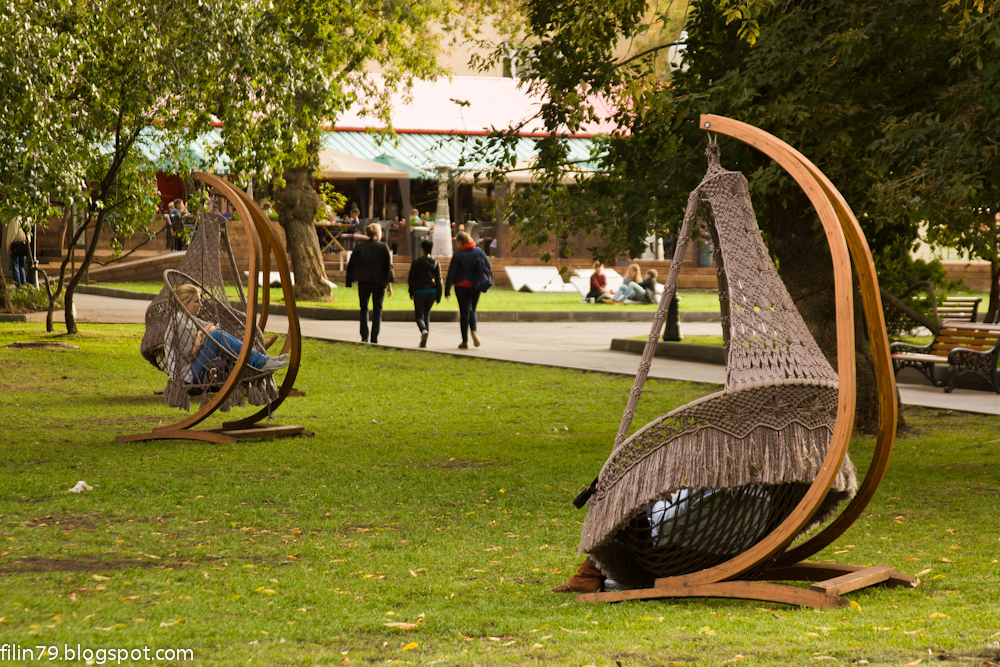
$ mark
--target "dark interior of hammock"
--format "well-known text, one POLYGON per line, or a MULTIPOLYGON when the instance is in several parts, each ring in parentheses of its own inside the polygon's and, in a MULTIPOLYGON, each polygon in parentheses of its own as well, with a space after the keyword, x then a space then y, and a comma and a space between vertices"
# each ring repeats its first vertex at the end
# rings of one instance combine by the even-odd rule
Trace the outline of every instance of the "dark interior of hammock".
POLYGON ((673 500, 669 498, 650 504, 646 512, 634 520, 617 535, 638 565, 656 577, 677 576, 716 566, 741 554, 775 529, 797 505, 809 488, 807 484, 792 483, 779 485, 748 485, 733 489, 690 491, 686 489, 679 491, 673 500))

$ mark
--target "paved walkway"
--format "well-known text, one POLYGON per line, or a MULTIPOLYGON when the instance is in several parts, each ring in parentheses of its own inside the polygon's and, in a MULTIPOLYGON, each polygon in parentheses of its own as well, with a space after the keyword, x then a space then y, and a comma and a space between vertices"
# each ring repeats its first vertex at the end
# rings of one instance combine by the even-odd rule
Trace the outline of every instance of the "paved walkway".
MULTIPOLYGON (((605 323, 601 322, 525 323, 485 322, 477 327, 483 342, 482 347, 459 350, 460 335, 458 323, 433 323, 426 351, 515 362, 634 375, 639 363, 639 355, 610 351, 610 338, 648 335, 651 324, 644 322, 605 323)), ((951 395, 929 385, 899 385, 902 400, 905 404, 988 414, 1000 414, 1000 396, 988 392, 956 389, 951 395)), ((78 322, 143 322, 147 302, 80 294, 77 298, 78 322)), ((650 373, 651 377, 720 384, 724 383, 724 366, 655 358, 650 373)), ((361 344, 357 322, 304 320, 300 321, 304 336, 361 344)), ((419 334, 413 323, 383 322, 379 342, 380 346, 418 350, 419 334)), ((717 323, 684 323, 681 330, 688 335, 721 335, 721 325, 717 323)), ((272 315, 267 326, 268 331, 283 333, 287 331, 287 319, 272 315)))

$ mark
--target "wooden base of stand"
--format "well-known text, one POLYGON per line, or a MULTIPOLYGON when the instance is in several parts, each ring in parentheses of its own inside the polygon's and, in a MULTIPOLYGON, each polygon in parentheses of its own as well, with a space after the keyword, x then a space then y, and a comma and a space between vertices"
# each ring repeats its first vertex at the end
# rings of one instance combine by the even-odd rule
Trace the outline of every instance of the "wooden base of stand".
POLYGON ((221 427, 204 429, 155 429, 149 433, 122 435, 116 437, 117 442, 123 442, 170 439, 184 439, 220 443, 233 444, 245 439, 268 437, 285 437, 295 435, 313 435, 313 433, 298 425, 267 425, 241 429, 225 430, 221 427))
POLYGON ((672 582, 677 579, 657 579, 652 588, 579 594, 577 600, 592 602, 617 602, 629 600, 671 598, 710 597, 756 600, 807 607, 824 608, 847 607, 851 602, 840 594, 878 584, 913 587, 919 585, 919 579, 900 573, 887 566, 873 566, 864 568, 856 566, 803 562, 792 566, 767 570, 764 575, 767 579, 786 581, 816 581, 809 589, 788 585, 755 581, 735 581, 690 585, 672 582))

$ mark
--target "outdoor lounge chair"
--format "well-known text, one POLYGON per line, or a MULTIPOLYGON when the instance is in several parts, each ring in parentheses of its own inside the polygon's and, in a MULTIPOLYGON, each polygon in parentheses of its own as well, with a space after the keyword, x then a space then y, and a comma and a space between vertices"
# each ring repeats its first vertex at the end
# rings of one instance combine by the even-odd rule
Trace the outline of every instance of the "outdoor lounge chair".
POLYGON ((590 504, 579 544, 607 576, 636 589, 579 595, 581 600, 614 602, 629 599, 680 597, 739 597, 814 606, 845 606, 849 602, 838 594, 880 582, 914 586, 915 579, 881 566, 863 568, 802 562, 837 538, 857 518, 875 492, 891 453, 896 417, 895 391, 874 265, 855 217, 829 180, 794 149, 756 128, 718 116, 701 116, 701 128, 740 138, 776 160, 806 191, 823 224, 833 255, 837 317, 838 373, 830 366, 796 309, 761 238, 743 175, 721 169, 717 144, 708 146, 709 169, 691 196, 664 290, 613 448, 596 481, 577 501, 590 504), (715 248, 727 367, 725 389, 673 410, 628 435, 676 285, 686 248, 699 210, 707 217, 715 248), (847 451, 852 428, 855 396, 852 258, 856 268, 875 359, 882 419, 875 454, 860 490, 847 451), (758 581, 766 579, 818 581, 810 590, 758 581), (830 523, 804 542, 790 546, 810 525, 832 518, 830 523), (854 497, 838 517, 839 504, 854 497))

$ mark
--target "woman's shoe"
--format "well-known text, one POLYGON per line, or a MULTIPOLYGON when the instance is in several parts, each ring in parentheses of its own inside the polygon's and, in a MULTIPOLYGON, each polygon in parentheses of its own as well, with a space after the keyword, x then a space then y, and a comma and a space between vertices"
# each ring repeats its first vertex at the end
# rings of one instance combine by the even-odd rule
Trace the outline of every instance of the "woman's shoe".
POLYGON ((573 576, 564 584, 553 589, 553 592, 559 593, 568 592, 578 592, 582 593, 603 591, 606 578, 596 566, 589 560, 585 560, 581 565, 577 573, 573 576))
POLYGON ((457 347, 460 349, 468 349, 468 344, 467 342, 463 342, 457 347))
POLYGON ((421 333, 421 337, 419 345, 420 348, 426 348, 427 339, 428 339, 429 332, 425 331, 421 333))
POLYGON ((475 347, 479 347, 481 344, 481 342, 476 332, 472 330, 471 334, 473 341, 475 347))

